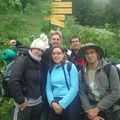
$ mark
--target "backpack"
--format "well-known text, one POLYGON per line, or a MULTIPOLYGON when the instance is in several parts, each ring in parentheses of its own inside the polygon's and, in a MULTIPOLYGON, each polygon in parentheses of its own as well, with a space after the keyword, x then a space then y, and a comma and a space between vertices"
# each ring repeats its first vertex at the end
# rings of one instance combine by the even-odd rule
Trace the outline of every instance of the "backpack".
MULTIPOLYGON (((4 73, 4 74, 2 82, 2 95, 3 97, 12 98, 8 85, 9 80, 11 75, 11 73, 13 66, 15 63, 17 59, 16 57, 12 62, 8 64, 4 73)), ((28 59, 27 56, 22 56, 25 62, 28 63, 28 59)))
MULTIPOLYGON (((108 79, 109 86, 110 88, 110 79, 109 81, 111 68, 113 65, 116 69, 119 77, 119 82, 120 80, 120 68, 116 66, 117 65, 110 63, 112 64, 109 64, 104 67, 104 70, 108 79)), ((114 104, 116 104, 120 105, 120 99, 114 104)), ((120 86, 120 85, 119 84, 119 86, 120 86)))
MULTIPOLYGON (((64 73, 66 85, 69 91, 69 86, 67 80, 67 79, 66 75, 65 70, 63 65, 62 68, 64 73)), ((72 62, 68 62, 67 65, 67 70, 70 77, 70 72, 72 64, 72 62)), ((51 75, 53 68, 52 66, 49 70, 50 75, 51 75)))

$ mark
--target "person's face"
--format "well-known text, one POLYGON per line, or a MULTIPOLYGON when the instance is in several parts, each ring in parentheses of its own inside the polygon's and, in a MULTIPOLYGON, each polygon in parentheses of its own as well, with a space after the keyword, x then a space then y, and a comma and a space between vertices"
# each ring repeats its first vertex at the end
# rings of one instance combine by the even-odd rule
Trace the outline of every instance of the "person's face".
POLYGON ((60 46, 61 44, 61 39, 59 35, 57 34, 53 35, 51 38, 51 42, 50 42, 52 46, 60 46))
POLYGON ((64 54, 60 48, 54 48, 52 52, 52 57, 53 61, 57 64, 61 63, 65 55, 65 52, 64 54))
POLYGON ((95 49, 91 48, 87 48, 89 49, 85 50, 85 58, 88 64, 93 64, 97 62, 98 60, 98 54, 95 49))
POLYGON ((73 50, 79 50, 80 48, 80 42, 78 38, 73 38, 71 41, 71 46, 73 50))
POLYGON ((43 55, 43 51, 39 49, 35 48, 34 47, 31 51, 33 54, 34 55, 38 58, 39 58, 43 55))

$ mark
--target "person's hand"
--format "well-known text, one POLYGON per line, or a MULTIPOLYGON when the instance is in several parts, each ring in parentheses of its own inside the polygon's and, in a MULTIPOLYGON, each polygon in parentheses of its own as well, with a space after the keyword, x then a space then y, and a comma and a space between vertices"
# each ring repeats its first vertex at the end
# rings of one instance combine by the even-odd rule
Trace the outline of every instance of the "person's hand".
POLYGON ((16 44, 16 40, 13 39, 9 41, 9 44, 13 46, 17 45, 16 44))
POLYGON ((93 108, 87 111, 87 115, 89 119, 92 119, 98 115, 99 111, 100 111, 98 107, 94 108, 93 108))
POLYGON ((97 116, 92 119, 93 120, 105 120, 105 119, 99 116, 97 116))
POLYGON ((56 115, 57 114, 61 114, 63 110, 63 109, 59 104, 59 108, 55 110, 56 115))
POLYGON ((20 110, 24 110, 27 106, 28 105, 27 102, 25 102, 19 105, 20 110))
POLYGON ((61 114, 63 110, 63 109, 58 103, 54 102, 52 102, 52 108, 53 108, 55 113, 57 114, 61 114))
POLYGON ((58 109, 59 108, 59 104, 55 102, 52 102, 52 105, 51 105, 54 110, 54 111, 58 109))

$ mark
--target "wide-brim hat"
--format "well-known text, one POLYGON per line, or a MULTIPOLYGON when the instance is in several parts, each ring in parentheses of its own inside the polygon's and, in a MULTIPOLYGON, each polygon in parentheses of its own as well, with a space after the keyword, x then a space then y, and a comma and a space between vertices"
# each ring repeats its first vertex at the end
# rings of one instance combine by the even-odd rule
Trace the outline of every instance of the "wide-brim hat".
POLYGON ((96 50, 97 50, 97 53, 98 51, 100 55, 100 59, 104 57, 104 53, 103 49, 99 46, 98 46, 93 43, 87 43, 83 45, 79 50, 77 54, 79 55, 77 56, 81 56, 79 57, 84 58, 85 50, 90 49, 88 48, 92 48, 96 50))

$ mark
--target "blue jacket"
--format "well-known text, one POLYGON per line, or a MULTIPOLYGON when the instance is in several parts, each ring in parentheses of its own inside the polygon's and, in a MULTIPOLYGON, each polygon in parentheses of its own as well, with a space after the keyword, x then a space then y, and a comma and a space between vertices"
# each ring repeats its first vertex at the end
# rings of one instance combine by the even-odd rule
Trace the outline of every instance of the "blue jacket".
POLYGON ((48 71, 47 80, 46 92, 49 104, 51 105, 51 103, 54 99, 56 97, 62 97, 62 98, 59 102, 60 106, 64 108, 64 109, 73 101, 76 96, 78 92, 79 85, 78 78, 78 73, 76 68, 74 64, 72 64, 70 72, 70 77, 68 72, 67 69, 67 62, 69 61, 66 61, 64 65, 66 75, 69 87, 69 90, 68 90, 65 80, 64 72, 63 71, 62 66, 58 65, 54 65, 53 69, 51 73, 51 75, 48 71))

